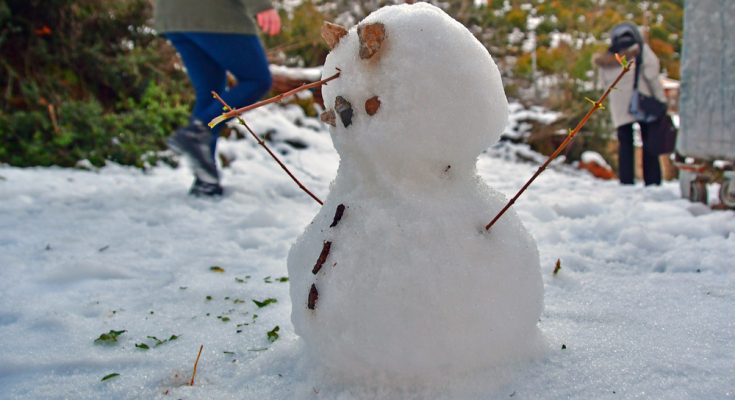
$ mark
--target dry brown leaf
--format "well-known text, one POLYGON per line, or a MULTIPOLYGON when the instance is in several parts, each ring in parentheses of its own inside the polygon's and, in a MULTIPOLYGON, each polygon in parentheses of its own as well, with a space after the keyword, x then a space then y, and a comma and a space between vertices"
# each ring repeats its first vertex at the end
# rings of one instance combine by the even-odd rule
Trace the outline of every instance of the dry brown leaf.
POLYGON ((320 114, 320 120, 325 123, 334 127, 336 127, 336 115, 334 111, 335 110, 329 110, 324 112, 320 114))
POLYGON ((378 96, 373 96, 365 102, 365 109, 368 115, 372 116, 376 114, 381 104, 381 101, 380 101, 378 96))
POLYGON ((339 43, 340 39, 348 33, 347 29, 340 25, 325 21, 322 26, 321 31, 321 36, 331 50, 339 43))
POLYGON ((385 26, 381 23, 373 23, 364 25, 358 26, 358 35, 360 44, 359 55, 361 59, 368 59, 374 56, 379 51, 386 36, 385 31, 385 26))

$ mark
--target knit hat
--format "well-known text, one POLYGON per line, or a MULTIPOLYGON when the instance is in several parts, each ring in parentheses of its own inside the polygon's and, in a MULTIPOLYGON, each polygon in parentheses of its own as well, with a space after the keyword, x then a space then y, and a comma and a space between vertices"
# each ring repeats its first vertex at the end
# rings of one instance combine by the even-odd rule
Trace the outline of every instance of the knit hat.
POLYGON ((636 44, 642 44, 643 42, 642 37, 636 26, 629 22, 625 22, 615 26, 610 32, 611 45, 608 49, 608 52, 613 53, 618 53, 636 44))

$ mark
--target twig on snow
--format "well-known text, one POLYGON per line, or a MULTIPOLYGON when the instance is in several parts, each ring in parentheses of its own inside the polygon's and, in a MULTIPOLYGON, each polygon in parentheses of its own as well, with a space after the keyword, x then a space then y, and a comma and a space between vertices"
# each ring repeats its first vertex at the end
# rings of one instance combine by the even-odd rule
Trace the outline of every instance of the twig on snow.
POLYGON ((200 345, 199 351, 194 364, 192 376, 189 384, 190 386, 194 386, 195 378, 197 370, 198 363, 203 349, 203 345, 200 345))

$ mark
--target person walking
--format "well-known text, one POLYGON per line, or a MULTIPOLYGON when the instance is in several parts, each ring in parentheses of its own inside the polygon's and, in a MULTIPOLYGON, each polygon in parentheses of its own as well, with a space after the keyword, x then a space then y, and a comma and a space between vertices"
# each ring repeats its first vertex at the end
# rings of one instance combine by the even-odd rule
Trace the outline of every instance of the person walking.
MULTIPOLYGON (((641 94, 654 97, 665 103, 664 91, 659 79, 660 63, 654 52, 644 41, 635 24, 625 22, 615 26, 611 32, 611 45, 605 53, 595 55, 593 62, 598 66, 600 82, 605 86, 610 86, 619 73, 621 67, 615 56, 616 52, 625 56, 629 60, 636 60, 634 70, 624 76, 610 94, 609 105, 613 124, 616 128, 619 143, 618 158, 620 183, 625 184, 634 184, 634 151, 633 124, 637 122, 629 110, 634 91, 635 78, 638 73, 638 90, 641 94)), ((643 140, 643 178, 646 185, 657 185, 661 183, 661 170, 658 154, 652 148, 656 138, 648 137, 650 133, 649 124, 638 122, 643 140)))
POLYGON ((206 123, 222 113, 222 104, 212 97, 211 91, 218 92, 229 105, 240 107, 256 102, 270 89, 272 80, 265 51, 257 35, 256 23, 264 33, 272 36, 280 33, 281 19, 269 0, 156 0, 154 6, 155 29, 172 43, 181 57, 195 92, 196 98, 189 124, 176 130, 168 140, 169 148, 188 157, 192 166, 195 178, 189 193, 195 196, 220 196, 223 192, 215 158, 216 144, 222 125, 210 130, 206 123), (236 78, 237 84, 227 90, 227 70, 236 78))

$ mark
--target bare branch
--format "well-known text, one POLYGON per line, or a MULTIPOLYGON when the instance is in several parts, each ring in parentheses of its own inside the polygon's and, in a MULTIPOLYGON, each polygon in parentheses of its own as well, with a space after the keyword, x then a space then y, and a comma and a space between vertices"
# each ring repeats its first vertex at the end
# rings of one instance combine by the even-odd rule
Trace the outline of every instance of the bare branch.
MULTIPOLYGON (((323 206, 323 202, 300 182, 290 171, 285 165, 271 150, 259 136, 253 132, 253 131, 245 121, 241 117, 237 116, 238 121, 243 125, 260 146, 264 148, 268 153, 288 175, 300 188, 319 204, 323 206)), ((212 91, 213 96, 228 110, 233 110, 216 92, 212 91)))
POLYGON ((283 99, 296 93, 305 90, 317 87, 324 85, 328 82, 337 78, 340 76, 340 70, 337 69, 338 72, 327 78, 307 84, 302 85, 297 88, 262 101, 237 109, 233 109, 228 106, 229 111, 211 120, 208 124, 210 128, 213 128, 219 124, 231 118, 236 117, 246 112, 260 107, 269 104, 282 101, 283 99))
POLYGON ((597 101, 593 103, 592 107, 574 129, 570 131, 566 138, 558 147, 538 169, 509 202, 505 206, 484 228, 488 231, 501 217, 516 201, 531 184, 547 167, 568 145, 587 122, 593 113, 599 109, 603 108, 603 102, 608 96, 613 89, 626 73, 630 70, 634 63, 633 62, 625 63, 621 62, 622 69, 620 73, 614 81, 597 101))

